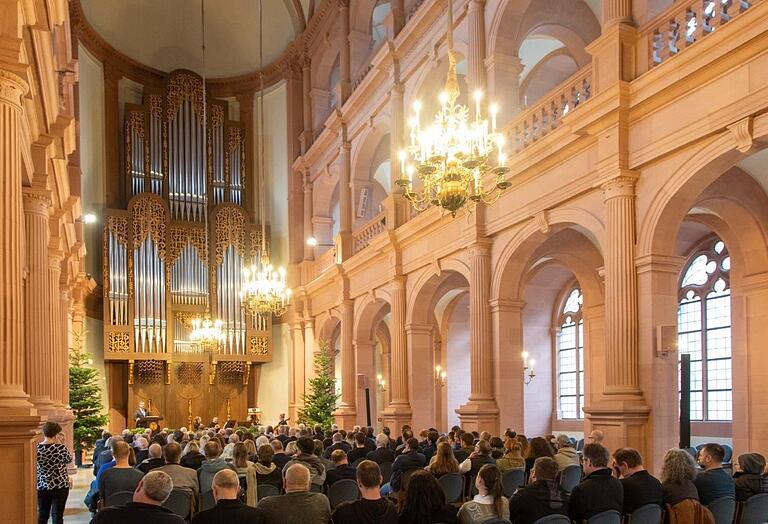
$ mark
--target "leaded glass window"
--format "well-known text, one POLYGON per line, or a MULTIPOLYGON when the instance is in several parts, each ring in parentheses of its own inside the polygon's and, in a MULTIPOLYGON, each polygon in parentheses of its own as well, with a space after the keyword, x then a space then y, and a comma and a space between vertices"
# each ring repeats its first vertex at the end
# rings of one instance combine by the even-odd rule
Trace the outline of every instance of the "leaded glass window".
POLYGON ((557 361, 558 409, 559 419, 583 419, 584 396, 583 321, 582 314, 583 296, 580 289, 576 288, 570 290, 559 313, 556 333, 557 361))

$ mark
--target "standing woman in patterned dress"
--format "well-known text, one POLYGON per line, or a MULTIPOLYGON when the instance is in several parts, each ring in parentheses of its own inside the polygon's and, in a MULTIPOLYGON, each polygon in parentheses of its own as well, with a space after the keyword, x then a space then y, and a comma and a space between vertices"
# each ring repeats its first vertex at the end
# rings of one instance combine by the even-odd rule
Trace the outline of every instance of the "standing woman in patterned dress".
POLYGON ((67 466, 71 461, 71 456, 64 443, 64 436, 60 425, 54 422, 46 422, 42 428, 44 439, 37 447, 37 465, 36 469, 38 497, 38 524, 46 524, 52 514, 53 524, 63 524, 63 517, 70 486, 67 470, 67 466))

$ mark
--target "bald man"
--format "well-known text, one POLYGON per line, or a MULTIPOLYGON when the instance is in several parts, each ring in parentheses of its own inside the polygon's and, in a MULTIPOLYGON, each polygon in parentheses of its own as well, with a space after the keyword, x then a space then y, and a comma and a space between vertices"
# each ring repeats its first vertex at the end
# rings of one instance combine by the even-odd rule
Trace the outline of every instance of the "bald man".
POLYGON ((162 456, 162 448, 158 443, 154 443, 148 447, 148 458, 146 459, 136 466, 136 468, 146 475, 151 470, 164 466, 165 462, 162 456))
POLYGON ((198 514, 192 519, 192 524, 207 524, 258 523, 258 512, 256 508, 248 506, 239 500, 240 485, 237 473, 225 468, 214 475, 211 488, 216 503, 214 507, 198 514))
POLYGON ((330 505, 326 495, 310 492, 310 470, 301 463, 294 463, 288 467, 284 475, 284 484, 285 494, 266 498, 259 501, 257 509, 259 516, 259 522, 274 524, 291 524, 299 522, 318 524, 329 524, 331 516, 330 505))
POLYGON ((108 507, 103 509, 98 512, 92 522, 94 524, 185 524, 185 520, 181 517, 176 515, 170 510, 161 506, 169 497, 173 487, 172 479, 165 473, 160 471, 152 471, 140 481, 134 492, 132 501, 124 505, 108 507))

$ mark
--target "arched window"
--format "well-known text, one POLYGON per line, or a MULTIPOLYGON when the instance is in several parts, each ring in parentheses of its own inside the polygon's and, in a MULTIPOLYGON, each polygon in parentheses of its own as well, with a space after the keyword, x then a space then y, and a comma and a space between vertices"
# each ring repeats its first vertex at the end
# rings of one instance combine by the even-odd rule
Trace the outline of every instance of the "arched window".
POLYGON ((727 248, 722 240, 715 238, 709 240, 691 254, 683 272, 679 288, 678 331, 679 354, 691 354, 691 394, 690 416, 692 420, 713 421, 728 421, 732 420, 731 339, 731 310, 729 274, 730 260, 727 248))
POLYGON ((373 49, 377 48, 387 37, 387 29, 385 23, 386 17, 391 11, 391 5, 389 0, 379 0, 372 13, 371 22, 372 48, 373 49))
POLYGON ((584 362, 583 321, 582 314, 583 296, 580 288, 573 288, 569 292, 558 316, 556 329, 557 365, 558 408, 559 419, 583 419, 584 395, 584 362))

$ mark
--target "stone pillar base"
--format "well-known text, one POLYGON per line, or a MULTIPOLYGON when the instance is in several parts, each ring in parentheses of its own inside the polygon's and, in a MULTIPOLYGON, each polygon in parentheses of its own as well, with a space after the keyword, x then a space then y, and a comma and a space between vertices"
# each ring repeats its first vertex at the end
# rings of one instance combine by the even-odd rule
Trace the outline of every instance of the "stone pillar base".
POLYGON ((459 417, 461 426, 464 431, 487 431, 494 435, 499 435, 499 410, 494 399, 489 399, 470 399, 467 403, 455 410, 459 417))
POLYGON ((650 408, 644 404, 630 403, 610 403, 612 404, 587 406, 584 411, 590 426, 590 430, 595 429, 601 430, 604 434, 603 444, 610 450, 615 450, 621 447, 629 447, 637 449, 645 458, 650 451, 650 444, 647 439, 650 435, 648 424, 650 412, 650 408))
POLYGON ((334 412, 335 423, 342 429, 349 431, 357 424, 357 416, 356 411, 352 408, 347 408, 342 406, 334 412))
POLYGON ((35 465, 35 437, 39 433, 40 417, 35 415, 5 415, 0 411, 0 462, 3 466, 3 474, 8 481, 0 483, 0 498, 3 510, 2 518, 3 522, 15 522, 19 523, 36 522, 36 488, 35 465))
POLYGON ((400 434, 400 431, 403 425, 412 425, 412 410, 408 407, 391 405, 382 411, 381 418, 383 425, 389 427, 392 433, 391 434, 396 436, 400 434))

